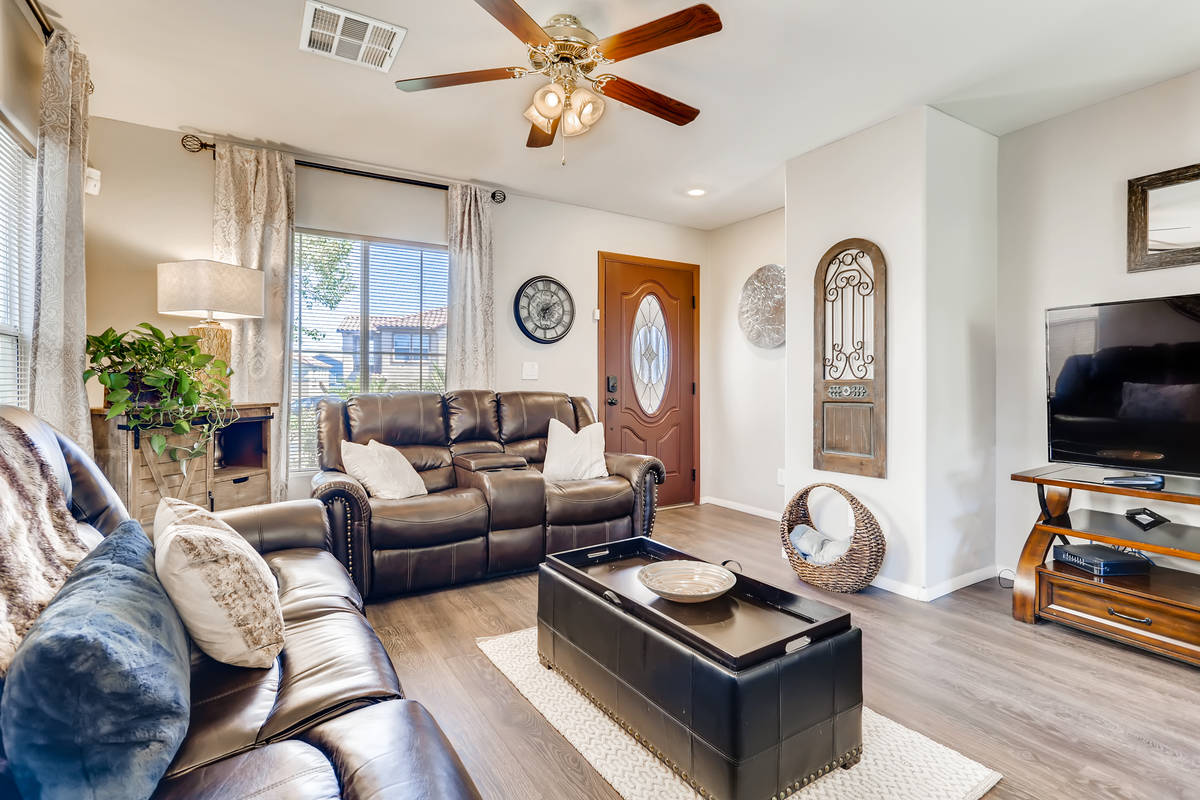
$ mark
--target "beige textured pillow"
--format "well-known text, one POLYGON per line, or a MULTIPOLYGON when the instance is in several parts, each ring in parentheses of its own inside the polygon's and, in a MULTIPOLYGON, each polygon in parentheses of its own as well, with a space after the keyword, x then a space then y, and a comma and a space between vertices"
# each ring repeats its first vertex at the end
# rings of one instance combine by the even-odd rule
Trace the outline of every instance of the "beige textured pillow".
POLYGON ((272 665, 284 646, 284 627, 276 579, 259 553, 234 529, 207 510, 176 498, 163 498, 158 507, 154 522, 155 568, 158 577, 196 645, 214 660, 241 667, 265 668, 272 665))

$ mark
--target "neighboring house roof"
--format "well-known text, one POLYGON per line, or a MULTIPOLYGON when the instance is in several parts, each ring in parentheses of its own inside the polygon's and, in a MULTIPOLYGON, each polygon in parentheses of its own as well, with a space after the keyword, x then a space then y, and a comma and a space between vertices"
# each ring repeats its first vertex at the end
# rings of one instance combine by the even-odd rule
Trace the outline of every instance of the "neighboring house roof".
POLYGON ((302 365, 309 368, 315 369, 332 370, 334 366, 330 361, 310 355, 301 355, 300 360, 302 365))
MULTIPOLYGON (((373 315, 369 317, 369 323, 372 331, 378 331, 385 328, 393 329, 415 329, 434 330, 447 326, 447 307, 440 307, 425 310, 423 314, 416 312, 404 315, 373 315)), ((351 333, 360 331, 360 315, 354 314, 345 316, 338 326, 337 331, 351 333)))

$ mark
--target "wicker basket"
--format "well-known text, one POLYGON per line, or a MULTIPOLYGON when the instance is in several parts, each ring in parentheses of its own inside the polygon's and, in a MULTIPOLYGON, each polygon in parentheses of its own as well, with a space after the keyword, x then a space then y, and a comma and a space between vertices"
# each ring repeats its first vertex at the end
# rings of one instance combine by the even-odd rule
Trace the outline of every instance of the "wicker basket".
POLYGON ((886 542, 878 522, 872 513, 851 493, 836 485, 825 483, 809 485, 797 493, 785 508, 780 527, 781 539, 790 564, 801 580, 828 591, 850 593, 861 591, 878 575, 885 553, 886 542), (808 505, 809 495, 815 488, 830 488, 843 496, 852 509, 855 522, 853 535, 848 550, 836 560, 826 565, 813 564, 804 559, 795 549, 790 540, 790 532, 798 524, 813 525, 808 505))

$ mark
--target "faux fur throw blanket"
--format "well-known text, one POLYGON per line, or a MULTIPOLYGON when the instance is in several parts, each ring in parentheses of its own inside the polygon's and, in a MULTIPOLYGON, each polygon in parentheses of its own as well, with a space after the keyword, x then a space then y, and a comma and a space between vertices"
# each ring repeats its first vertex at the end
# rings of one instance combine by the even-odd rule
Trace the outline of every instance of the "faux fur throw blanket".
POLYGON ((14 424, 0 417, 0 679, 5 676, 17 648, 37 617, 63 585, 72 569, 89 551, 79 536, 58 481, 27 435, 14 424))

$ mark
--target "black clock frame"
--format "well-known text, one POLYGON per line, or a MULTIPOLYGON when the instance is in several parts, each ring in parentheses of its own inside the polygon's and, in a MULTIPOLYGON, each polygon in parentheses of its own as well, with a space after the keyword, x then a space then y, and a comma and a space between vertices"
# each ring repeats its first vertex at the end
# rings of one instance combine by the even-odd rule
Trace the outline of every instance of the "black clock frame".
POLYGON ((573 296, 564 284, 556 278, 546 275, 538 275, 527 280, 520 286, 514 297, 513 306, 514 317, 518 327, 525 336, 535 342, 543 344, 551 344, 562 340, 571 331, 577 312, 573 296), (551 339, 547 339, 534 335, 525 325, 520 312, 520 301, 527 288, 538 281, 549 281, 560 287, 570 301, 572 313, 566 328, 559 337, 551 339))

